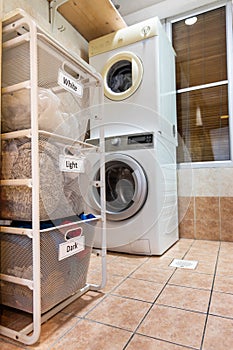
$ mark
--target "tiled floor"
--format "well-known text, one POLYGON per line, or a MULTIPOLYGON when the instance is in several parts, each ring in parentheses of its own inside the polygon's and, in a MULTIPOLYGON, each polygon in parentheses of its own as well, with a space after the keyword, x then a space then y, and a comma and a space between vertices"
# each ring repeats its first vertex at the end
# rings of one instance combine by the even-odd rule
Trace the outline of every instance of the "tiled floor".
MULTIPOLYGON (((108 283, 102 292, 89 291, 42 325, 40 341, 32 346, 26 346, 5 338, 0 337, 0 346, 1 350, 33 349, 100 350, 178 350, 192 349, 213 350, 228 350, 233 349, 233 243, 208 241, 195 241, 187 239, 182 239, 161 257, 147 257, 113 253, 109 253, 107 257, 108 283), (174 258, 192 260, 198 260, 197 268, 193 270, 169 267, 169 265, 174 258)), ((100 258, 92 255, 90 267, 89 281, 93 283, 98 281, 100 274, 100 258)))

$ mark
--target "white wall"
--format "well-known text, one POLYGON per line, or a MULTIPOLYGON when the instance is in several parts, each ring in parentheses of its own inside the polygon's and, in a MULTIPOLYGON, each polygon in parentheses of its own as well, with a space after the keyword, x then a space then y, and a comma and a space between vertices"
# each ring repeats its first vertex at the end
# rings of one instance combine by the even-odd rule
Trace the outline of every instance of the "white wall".
POLYGON ((55 20, 55 24, 52 29, 52 26, 49 22, 49 4, 47 0, 1 0, 3 9, 3 16, 7 15, 9 12, 13 11, 18 8, 20 8, 24 10, 35 19, 44 30, 45 30, 68 49, 68 50, 73 51, 78 54, 83 58, 87 60, 88 44, 87 42, 72 26, 57 12, 55 20), (60 31, 58 28, 62 27, 66 27, 64 31, 60 31))
POLYGON ((154 16, 158 16, 161 20, 170 17, 182 14, 209 4, 215 3, 219 3, 221 1, 207 0, 166 0, 151 6, 139 11, 133 13, 124 17, 125 22, 129 25, 140 22, 141 21, 150 18, 154 16))

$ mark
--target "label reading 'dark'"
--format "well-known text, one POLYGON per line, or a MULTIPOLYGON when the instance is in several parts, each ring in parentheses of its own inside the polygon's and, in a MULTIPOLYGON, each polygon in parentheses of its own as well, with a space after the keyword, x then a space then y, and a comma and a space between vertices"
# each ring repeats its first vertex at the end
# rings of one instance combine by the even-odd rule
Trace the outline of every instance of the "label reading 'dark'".
POLYGON ((64 89, 81 97, 83 96, 83 85, 81 84, 71 77, 65 74, 64 71, 60 70, 59 69, 58 76, 58 84, 64 88, 64 89))
POLYGON ((85 249, 85 238, 84 236, 80 236, 80 237, 73 238, 63 243, 59 244, 59 254, 58 259, 59 261, 82 251, 85 249))

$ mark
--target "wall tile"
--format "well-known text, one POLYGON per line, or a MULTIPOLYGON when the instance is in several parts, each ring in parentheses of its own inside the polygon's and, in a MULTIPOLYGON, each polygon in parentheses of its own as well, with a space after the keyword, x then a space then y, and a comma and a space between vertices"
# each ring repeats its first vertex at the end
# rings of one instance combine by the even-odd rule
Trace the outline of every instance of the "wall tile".
POLYGON ((183 196, 178 198, 178 208, 179 222, 181 222, 183 220, 194 220, 194 197, 183 197, 183 196))
POLYGON ((232 184, 233 174, 233 167, 229 168, 219 168, 219 182, 220 192, 220 196, 225 197, 233 197, 233 188, 232 184))
POLYGON ((195 211, 196 216, 196 220, 218 220, 219 222, 219 198, 217 197, 196 197, 195 200, 195 205, 196 213, 195 211))
POLYGON ((219 172, 220 168, 204 168, 200 169, 194 169, 193 175, 194 177, 194 190, 195 196, 210 196, 218 197, 220 193, 220 189, 219 182, 220 173, 219 172))
POLYGON ((185 219, 181 221, 179 225, 179 237, 181 238, 185 238, 194 239, 195 237, 195 229, 194 220, 187 220, 185 219))
POLYGON ((221 241, 224 241, 233 242, 233 222, 229 220, 221 220, 221 233, 220 237, 221 241))
POLYGON ((229 220, 233 220, 233 197, 221 197, 220 200, 220 211, 221 219, 222 221, 229 220))
POLYGON ((178 169, 177 173, 178 191, 178 195, 181 196, 187 197, 189 198, 194 195, 194 169, 190 168, 186 169, 178 169))
POLYGON ((221 197, 220 200, 220 208, 221 228, 221 232, 220 239, 223 241, 228 241, 233 242, 233 197, 221 197))
POLYGON ((209 220, 203 219, 205 220, 196 220, 196 233, 195 237, 196 239, 215 240, 219 240, 220 238, 220 224, 219 220, 209 220))

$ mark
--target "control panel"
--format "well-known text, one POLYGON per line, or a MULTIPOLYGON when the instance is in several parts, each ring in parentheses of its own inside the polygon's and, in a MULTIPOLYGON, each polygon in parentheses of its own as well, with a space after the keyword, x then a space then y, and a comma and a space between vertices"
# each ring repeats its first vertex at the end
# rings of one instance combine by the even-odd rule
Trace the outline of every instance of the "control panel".
MULTIPOLYGON (((105 150, 106 152, 117 151, 132 150, 141 149, 146 149, 153 148, 154 146, 154 133, 150 132, 145 132, 147 133, 139 133, 135 134, 125 135, 106 137, 105 140, 105 150)), ((91 140, 87 140, 87 142, 91 143, 97 146, 100 140, 96 139, 89 139, 91 140)))

